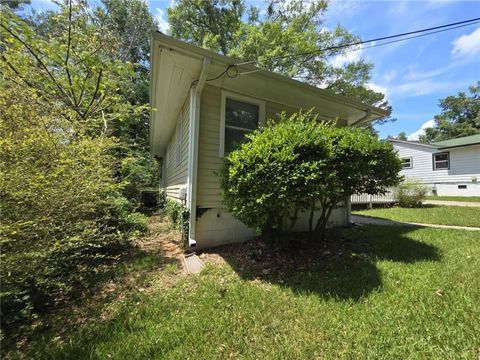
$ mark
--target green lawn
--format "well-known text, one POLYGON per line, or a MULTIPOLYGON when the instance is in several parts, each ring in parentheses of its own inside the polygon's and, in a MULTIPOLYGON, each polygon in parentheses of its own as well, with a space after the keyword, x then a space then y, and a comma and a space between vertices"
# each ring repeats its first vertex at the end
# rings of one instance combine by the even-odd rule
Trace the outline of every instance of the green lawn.
POLYGON ((95 304, 99 313, 78 321, 76 326, 65 330, 65 324, 75 316, 51 317, 50 329, 43 332, 36 331, 21 351, 8 353, 10 357, 61 359, 309 359, 317 358, 334 359, 462 358, 475 360, 480 354, 480 239, 477 232, 426 228, 386 227, 353 228, 333 235, 337 240, 327 248, 302 246, 273 252, 255 243, 225 247, 217 250, 228 262, 223 265, 209 265, 199 276, 172 276, 172 269, 160 270, 109 305, 95 304))
POLYGON ((411 222, 430 224, 455 225, 461 226, 480 227, 480 208, 470 207, 448 206, 433 206, 425 205, 424 207, 418 208, 402 208, 398 207, 388 208, 379 208, 355 211, 352 213, 354 214, 387 219, 398 221, 411 222))
POLYGON ((426 199, 428 200, 432 200, 451 201, 472 202, 480 202, 480 197, 476 197, 474 196, 470 197, 454 196, 427 196, 426 199))

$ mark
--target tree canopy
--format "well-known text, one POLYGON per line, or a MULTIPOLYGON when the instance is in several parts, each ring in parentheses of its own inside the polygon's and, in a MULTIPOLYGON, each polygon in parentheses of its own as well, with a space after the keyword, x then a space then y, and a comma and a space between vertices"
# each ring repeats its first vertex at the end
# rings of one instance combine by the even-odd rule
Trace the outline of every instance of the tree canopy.
POLYGON ((469 87, 469 94, 460 91, 456 96, 449 96, 439 100, 439 105, 442 110, 442 112, 434 117, 435 123, 434 127, 425 129, 425 135, 420 137, 420 141, 428 142, 446 140, 459 137, 480 134, 480 81, 477 81, 477 84, 469 87))
POLYGON ((112 261, 139 231, 145 231, 145 217, 135 211, 138 206, 135 198, 142 186, 156 183, 148 164, 153 164, 124 129, 124 124, 142 119, 149 109, 146 103, 131 100, 129 90, 137 77, 135 65, 119 57, 122 42, 113 30, 99 22, 83 2, 66 2, 55 12, 47 12, 24 20, 1 3, 0 34, 0 133, 0 158, 2 170, 0 174, 2 267, 7 275, 2 279, 1 304, 2 330, 8 323, 10 331, 14 324, 43 309, 47 305, 52 305, 79 294, 95 281, 95 277, 110 267, 101 261, 112 261))
POLYGON ((338 25, 330 30, 324 26, 324 17, 329 4, 324 0, 309 1, 297 0, 287 2, 272 0, 267 3, 266 10, 252 5, 248 9, 243 0, 178 0, 168 10, 168 18, 173 36, 220 53, 247 61, 254 61, 258 66, 335 92, 387 110, 391 109, 383 94, 367 88, 373 65, 362 60, 349 62, 342 66, 337 66, 330 60, 334 57, 343 55, 354 48, 334 48, 348 44, 361 39, 338 25))

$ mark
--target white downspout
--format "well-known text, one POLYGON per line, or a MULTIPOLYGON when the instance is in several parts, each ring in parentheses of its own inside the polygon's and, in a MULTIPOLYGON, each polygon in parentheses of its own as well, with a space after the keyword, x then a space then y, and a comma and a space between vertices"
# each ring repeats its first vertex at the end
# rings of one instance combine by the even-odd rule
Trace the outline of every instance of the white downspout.
POLYGON ((190 213, 189 218, 189 232, 188 236, 189 240, 189 247, 195 247, 196 245, 195 229, 196 221, 196 207, 197 185, 198 161, 198 145, 199 133, 200 111, 201 96, 207 77, 210 60, 209 58, 204 58, 202 71, 198 80, 191 88, 190 93, 190 107, 189 130, 189 146, 188 169, 187 207, 190 213))

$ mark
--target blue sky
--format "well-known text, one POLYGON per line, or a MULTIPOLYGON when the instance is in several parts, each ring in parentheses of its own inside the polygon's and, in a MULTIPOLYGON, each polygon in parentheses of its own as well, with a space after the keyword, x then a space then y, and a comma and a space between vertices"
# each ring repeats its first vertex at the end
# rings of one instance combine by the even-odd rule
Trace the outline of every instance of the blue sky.
MULTIPOLYGON (((351 52, 345 57, 331 59, 337 64, 362 58, 374 64, 370 86, 374 89, 384 92, 393 108, 392 116, 398 120, 378 127, 380 137, 395 135, 404 130, 411 139, 416 139, 422 133, 421 129, 432 125, 433 116, 439 113, 438 100, 446 96, 455 94, 460 91, 467 91, 469 85, 475 84, 480 78, 480 24, 474 25, 394 44, 351 52)), ((411 0, 373 1, 332 0, 325 18, 325 27, 333 27, 338 23, 363 39, 368 39, 460 21, 480 16, 480 0, 465 1, 433 0, 416 1, 411 0)), ((160 27, 163 31, 167 31, 166 12, 171 0, 150 0, 149 4, 152 12, 159 22, 160 27)), ((43 8, 52 6, 49 0, 32 0, 32 8, 43 8)), ((246 3, 263 6, 263 1, 250 0, 246 3)))

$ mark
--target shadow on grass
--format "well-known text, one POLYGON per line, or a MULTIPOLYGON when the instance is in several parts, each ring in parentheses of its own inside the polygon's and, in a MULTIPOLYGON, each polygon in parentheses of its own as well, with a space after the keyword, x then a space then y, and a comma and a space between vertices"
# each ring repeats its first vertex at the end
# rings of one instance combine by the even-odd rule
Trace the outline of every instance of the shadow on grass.
POLYGON ((408 227, 392 227, 371 226, 366 230, 358 227, 348 230, 331 230, 328 235, 329 240, 326 244, 306 242, 306 234, 293 234, 288 246, 278 249, 264 242, 256 241, 238 245, 230 245, 219 247, 210 251, 223 257, 241 277, 250 280, 259 279, 285 287, 299 293, 313 293, 319 296, 344 300, 350 299, 356 301, 374 290, 381 289, 382 283, 380 272, 376 265, 376 260, 388 260, 405 263, 413 263, 419 261, 438 261, 440 257, 437 249, 430 245, 410 239, 407 234, 415 229, 408 227))
POLYGON ((86 264, 71 264, 68 271, 76 271, 75 278, 72 282, 75 290, 56 301, 51 301, 43 304, 36 312, 36 321, 16 322, 10 326, 2 328, 3 336, 1 353, 3 357, 17 348, 19 344, 26 344, 37 338, 52 338, 59 335, 72 332, 79 327, 84 327, 85 324, 98 318, 109 304, 118 299, 123 297, 126 292, 133 293, 140 286, 148 273, 154 271, 163 269, 172 264, 177 264, 177 260, 166 255, 162 249, 146 250, 136 246, 123 245, 117 248, 101 249, 109 257, 100 257, 95 261, 90 261, 86 264))

